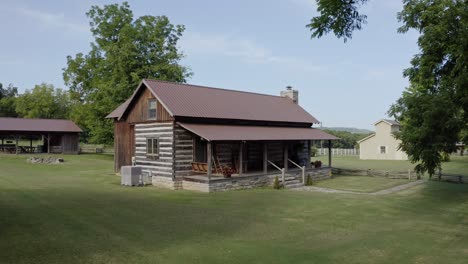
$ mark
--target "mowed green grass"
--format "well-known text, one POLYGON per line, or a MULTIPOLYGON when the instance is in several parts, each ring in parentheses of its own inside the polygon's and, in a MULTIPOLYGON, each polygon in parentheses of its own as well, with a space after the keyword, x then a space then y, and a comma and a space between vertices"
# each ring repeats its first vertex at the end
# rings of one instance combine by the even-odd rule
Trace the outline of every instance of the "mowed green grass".
POLYGON ((314 185, 318 187, 358 192, 370 193, 400 185, 411 182, 410 180, 404 179, 391 179, 384 177, 358 176, 334 176, 334 178, 326 180, 316 182, 314 185))
POLYGON ((64 156, 66 163, 61 165, 42 165, 25 163, 26 156, 14 156, 0 155, 0 263, 7 263, 466 263, 468 256, 468 185, 431 182, 391 195, 375 196, 348 194, 336 194, 264 189, 206 194, 186 191, 173 191, 152 187, 120 187, 120 178, 113 174, 112 156, 64 156))
MULTIPOLYGON (((414 169, 415 165, 408 161, 390 160, 360 160, 358 156, 332 156, 332 167, 351 169, 369 169, 378 170, 401 171, 406 171, 409 169, 414 169)), ((442 163, 442 172, 446 173, 464 175, 468 175, 468 156, 451 156, 451 161, 442 163)), ((328 156, 321 156, 319 157, 312 157, 312 161, 321 160, 326 166, 328 163, 328 156)))

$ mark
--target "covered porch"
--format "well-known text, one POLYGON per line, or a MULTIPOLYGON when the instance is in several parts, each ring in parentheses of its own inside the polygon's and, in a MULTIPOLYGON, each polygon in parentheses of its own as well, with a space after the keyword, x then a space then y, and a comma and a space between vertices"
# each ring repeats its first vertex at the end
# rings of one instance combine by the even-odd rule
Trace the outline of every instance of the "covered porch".
POLYGON ((331 149, 331 141, 337 138, 317 129, 309 128, 239 126, 217 125, 179 124, 194 134, 193 143, 193 152, 192 173, 183 177, 184 181, 203 183, 230 181, 237 181, 251 177, 261 177, 270 183, 274 177, 278 176, 281 183, 286 184, 288 179, 297 183, 304 184, 306 175, 313 174, 329 174, 328 170, 332 165, 332 155, 328 156, 328 164, 319 168, 314 168, 310 161, 311 140, 327 140, 331 149))

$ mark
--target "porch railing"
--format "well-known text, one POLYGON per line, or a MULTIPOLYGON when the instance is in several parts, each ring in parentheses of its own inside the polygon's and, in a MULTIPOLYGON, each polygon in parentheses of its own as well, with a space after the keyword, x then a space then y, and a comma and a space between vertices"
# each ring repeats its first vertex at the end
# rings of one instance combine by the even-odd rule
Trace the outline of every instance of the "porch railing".
POLYGON ((286 169, 282 168, 279 167, 269 160, 266 161, 273 166, 281 172, 282 182, 284 186, 285 184, 285 170, 286 169))
POLYGON ((290 159, 287 160, 292 163, 294 165, 300 169, 301 169, 302 175, 302 181, 304 185, 305 183, 305 166, 301 166, 296 163, 290 159))

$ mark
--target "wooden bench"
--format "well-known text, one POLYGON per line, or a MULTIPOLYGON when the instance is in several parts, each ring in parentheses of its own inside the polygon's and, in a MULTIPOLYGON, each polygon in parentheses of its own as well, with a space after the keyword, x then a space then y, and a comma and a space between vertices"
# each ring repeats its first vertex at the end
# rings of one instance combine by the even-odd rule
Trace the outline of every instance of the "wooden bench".
MULTIPOLYGON (((208 171, 208 165, 207 163, 197 162, 193 162, 191 163, 192 167, 192 171, 196 172, 207 173, 208 171)), ((213 166, 212 171, 213 174, 214 172, 215 174, 216 170, 213 166)))

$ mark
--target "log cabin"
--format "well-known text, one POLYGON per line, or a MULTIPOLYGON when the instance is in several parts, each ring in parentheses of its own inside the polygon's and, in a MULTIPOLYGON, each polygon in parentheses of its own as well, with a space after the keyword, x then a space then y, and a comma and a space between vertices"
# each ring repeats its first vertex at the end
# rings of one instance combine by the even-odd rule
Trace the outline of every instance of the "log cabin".
POLYGON ((310 161, 310 148, 312 140, 336 140, 337 138, 311 126, 320 122, 299 105, 298 91, 289 87, 278 96, 215 88, 156 80, 143 79, 130 98, 112 112, 106 117, 114 120, 115 171, 119 172, 122 166, 132 165, 141 167, 144 174, 149 175, 153 185, 175 189, 183 189, 203 191, 207 192, 249 188, 271 185, 276 176, 284 187, 294 187, 304 185, 307 176, 316 179, 329 177, 331 173, 331 155, 328 167, 312 168, 310 161))

